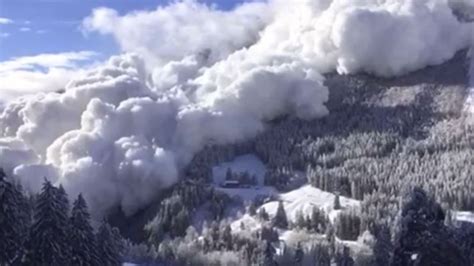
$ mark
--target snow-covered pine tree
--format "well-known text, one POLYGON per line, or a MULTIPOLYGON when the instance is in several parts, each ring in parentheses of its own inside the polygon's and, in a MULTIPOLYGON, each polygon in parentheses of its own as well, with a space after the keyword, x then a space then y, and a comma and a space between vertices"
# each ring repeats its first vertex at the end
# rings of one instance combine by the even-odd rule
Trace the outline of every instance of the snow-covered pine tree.
POLYGON ((339 210, 341 209, 340 198, 340 197, 339 193, 336 193, 334 200, 334 207, 333 205, 334 210, 339 210))
POLYGON ((222 244, 226 250, 231 250, 233 246, 233 240, 232 231, 231 227, 229 223, 226 223, 224 227, 223 225, 223 230, 221 230, 222 235, 221 235, 220 239, 221 237, 222 244))
POLYGON ((0 265, 8 265, 12 264, 19 259, 23 251, 24 237, 27 226, 27 222, 25 215, 22 214, 26 210, 22 210, 23 204, 26 200, 20 191, 11 183, 7 179, 5 174, 1 168, 0 170, 0 265))
POLYGON ((89 214, 86 202, 80 193, 73 205, 70 221, 71 229, 70 241, 71 247, 71 263, 74 265, 82 265, 86 266, 91 265, 100 265, 100 259, 98 258, 96 241, 93 228, 90 224, 90 214, 89 214))
POLYGON ((70 265, 70 257, 68 237, 69 231, 67 209, 67 202, 64 202, 66 196, 64 197, 65 193, 59 189, 54 187, 48 180, 45 180, 42 191, 37 198, 34 215, 34 221, 30 231, 30 237, 28 243, 27 265, 70 265))
POLYGON ((348 247, 344 245, 342 254, 337 254, 336 257, 336 266, 354 266, 355 264, 354 260, 350 255, 350 251, 348 247))
POLYGON ((263 266, 273 266, 277 265, 275 261, 274 256, 276 252, 275 248, 273 246, 270 241, 266 241, 265 244, 263 251, 263 266))
POLYGON ((273 217, 272 224, 273 226, 284 229, 288 227, 288 222, 286 212, 283 206, 283 203, 280 201, 278 205, 277 211, 274 218, 273 217))
POLYGON ((444 225, 445 214, 441 207, 433 198, 429 197, 425 191, 419 187, 415 187, 408 196, 408 200, 403 205, 401 215, 401 220, 400 227, 395 244, 394 252, 391 263, 392 266, 429 265, 458 266, 465 266, 470 265, 469 259, 466 258, 461 247, 452 231, 444 225))
POLYGON ((260 220, 264 221, 268 221, 269 220, 269 216, 264 207, 262 207, 258 212, 258 216, 260 220))
POLYGON ((307 229, 306 226, 306 219, 303 214, 302 210, 298 210, 296 213, 295 218, 295 224, 294 224, 297 228, 302 229, 307 229))
POLYGON ((252 200, 248 206, 248 214, 251 216, 255 216, 256 214, 256 209, 255 202, 252 200))
POLYGON ((120 249, 121 243, 118 243, 117 238, 109 224, 104 221, 99 228, 97 235, 97 247, 98 255, 101 261, 101 265, 114 266, 121 264, 121 254, 120 256, 121 251, 120 249))
POLYGON ((375 264, 378 265, 389 265, 390 260, 393 247, 391 240, 390 228, 386 225, 381 225, 376 227, 375 232, 375 243, 373 248, 375 264))
POLYGON ((298 242, 295 252, 294 259, 294 261, 296 265, 302 265, 303 260, 304 256, 304 252, 302 247, 301 242, 298 242))

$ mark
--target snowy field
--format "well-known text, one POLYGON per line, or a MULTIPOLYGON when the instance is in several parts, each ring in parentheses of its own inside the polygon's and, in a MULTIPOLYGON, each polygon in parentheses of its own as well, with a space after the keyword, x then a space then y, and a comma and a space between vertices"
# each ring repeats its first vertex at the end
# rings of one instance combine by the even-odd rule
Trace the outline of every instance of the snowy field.
MULTIPOLYGON (((334 210, 333 206, 335 198, 335 194, 321 190, 310 185, 305 185, 299 188, 286 193, 279 194, 277 190, 272 187, 267 186, 263 186, 264 176, 267 170, 263 162, 256 156, 252 154, 248 154, 242 156, 236 157, 233 161, 221 163, 213 168, 213 178, 216 188, 232 197, 238 196, 245 202, 252 200, 259 195, 274 196, 282 201, 289 220, 295 220, 297 213, 301 211, 306 214, 311 213, 312 209, 316 207, 324 211, 329 217, 332 222, 341 210, 334 210), (247 188, 224 188, 220 187, 224 180, 228 168, 234 173, 248 172, 251 175, 257 176, 259 186, 247 188)), ((232 223, 232 230, 239 230, 242 222, 247 229, 255 230, 261 227, 261 223, 253 217, 246 214, 232 223)), ((343 209, 358 209, 360 205, 360 201, 340 196, 340 202, 343 209)), ((275 215, 278 205, 278 201, 271 201, 260 206, 258 210, 264 208, 271 217, 275 215)))
MULTIPOLYGON (((340 210, 334 210, 333 206, 335 195, 331 193, 320 190, 309 185, 305 185, 295 190, 285 193, 280 194, 279 197, 283 204, 289 220, 294 221, 296 217, 297 213, 301 211, 306 214, 311 213, 312 209, 316 207, 324 211, 333 222, 340 210)), ((257 219, 246 214, 242 217, 232 223, 232 229, 239 231, 242 222, 247 230, 249 229, 252 231, 259 229, 261 227, 261 223, 257 219)), ((354 199, 346 198, 341 196, 340 201, 342 209, 358 209, 360 206, 360 202, 354 199)), ((260 209, 264 208, 271 218, 277 213, 278 201, 272 201, 262 205, 258 208, 257 213, 260 209)))

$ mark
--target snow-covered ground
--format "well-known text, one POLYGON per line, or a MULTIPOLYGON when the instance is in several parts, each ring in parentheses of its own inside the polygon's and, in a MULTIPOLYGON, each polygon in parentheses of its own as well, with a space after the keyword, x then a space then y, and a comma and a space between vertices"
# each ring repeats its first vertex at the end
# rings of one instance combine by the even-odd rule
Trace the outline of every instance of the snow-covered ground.
POLYGON ((267 170, 265 166, 261 160, 256 156, 252 154, 248 154, 237 157, 232 161, 219 164, 212 169, 213 179, 215 184, 221 184, 225 179, 226 173, 229 168, 234 173, 239 173, 248 172, 251 176, 256 175, 259 186, 263 186, 263 182, 264 176, 267 170))
MULTIPOLYGON (((295 190, 285 193, 279 195, 279 198, 283 203, 288 219, 294 221, 298 212, 302 211, 305 214, 310 214, 313 208, 313 206, 325 211, 332 222, 340 211, 341 210, 334 210, 333 207, 335 195, 331 193, 323 191, 309 185, 305 185, 295 190)), ((246 214, 232 223, 232 229, 239 231, 242 223, 246 229, 251 231, 259 229, 261 227, 261 223, 257 219, 246 214)), ((358 209, 360 206, 360 202, 353 199, 347 198, 340 196, 340 202, 343 209, 358 209)), ((257 212, 263 207, 270 217, 275 215, 278 205, 278 201, 272 201, 262 205, 258 208, 257 212)))
POLYGON ((455 220, 460 221, 474 223, 474 212, 462 211, 455 213, 455 220))
MULTIPOLYGON (((289 192, 280 194, 274 187, 263 186, 263 182, 264 176, 267 170, 263 162, 256 156, 252 154, 248 154, 237 157, 232 161, 222 163, 214 167, 212 172, 215 185, 217 190, 224 192, 232 197, 239 196, 245 203, 260 195, 274 196, 282 201, 289 220, 295 220, 297 213, 301 211, 305 214, 310 214, 313 208, 316 207, 327 213, 332 222, 341 210, 333 210, 335 195, 331 193, 323 191, 309 185, 305 185, 289 192), (219 187, 225 179, 227 169, 231 169, 233 173, 247 172, 251 175, 256 175, 259 186, 247 188, 225 188, 219 187)), ((253 231, 261 228, 261 222, 255 218, 246 214, 232 222, 232 229, 237 231, 241 230, 242 223, 247 231, 253 231)), ((343 209, 357 209, 360 205, 360 201, 340 196, 340 202, 343 209)), ((274 200, 266 203, 259 207, 259 209, 264 208, 271 217, 275 215, 278 205, 278 201, 274 200)))
MULTIPOLYGON (((334 210, 333 206, 335 198, 334 194, 321 190, 310 185, 305 185, 298 189, 280 195, 280 199, 282 200, 286 212, 289 219, 294 220, 298 212, 301 211, 305 214, 310 214, 313 208, 316 207, 325 211, 329 215, 331 222, 336 217, 339 210, 334 210)), ((351 198, 340 197, 340 202, 343 209, 353 208, 359 208, 360 202, 351 198)), ((278 201, 266 203, 262 206, 271 217, 275 214, 278 206, 278 201)))

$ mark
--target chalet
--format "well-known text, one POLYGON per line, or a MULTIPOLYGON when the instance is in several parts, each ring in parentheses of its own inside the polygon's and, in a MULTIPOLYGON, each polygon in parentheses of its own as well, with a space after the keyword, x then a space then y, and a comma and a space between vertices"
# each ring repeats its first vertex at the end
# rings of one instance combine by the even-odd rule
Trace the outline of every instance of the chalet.
POLYGON ((221 186, 224 188, 240 188, 241 183, 237 180, 225 180, 222 184, 221 186))

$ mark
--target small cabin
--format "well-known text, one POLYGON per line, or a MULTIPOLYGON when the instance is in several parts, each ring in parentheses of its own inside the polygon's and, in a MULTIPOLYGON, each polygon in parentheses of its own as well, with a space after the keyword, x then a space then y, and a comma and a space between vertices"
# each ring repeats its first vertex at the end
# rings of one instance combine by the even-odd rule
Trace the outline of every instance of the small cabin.
POLYGON ((240 184, 241 185, 239 181, 237 180, 226 180, 221 186, 224 188, 240 188, 240 184))

